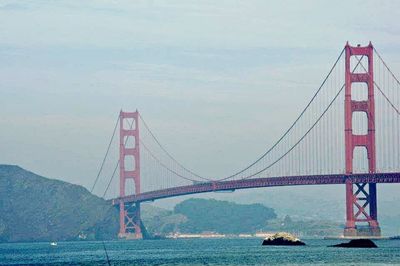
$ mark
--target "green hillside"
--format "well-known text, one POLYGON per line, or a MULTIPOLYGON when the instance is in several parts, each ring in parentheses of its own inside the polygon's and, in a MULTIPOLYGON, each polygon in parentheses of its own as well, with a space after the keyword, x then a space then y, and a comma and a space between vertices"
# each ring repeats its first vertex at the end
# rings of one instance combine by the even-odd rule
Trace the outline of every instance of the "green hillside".
POLYGON ((0 242, 31 241, 76 240, 81 232, 86 234, 89 239, 106 239, 115 238, 118 231, 118 217, 117 210, 104 200, 93 195, 81 186, 70 184, 62 181, 45 178, 16 166, 8 165, 0 165, 0 242))
POLYGON ((249 204, 247 205, 224 201, 200 199, 190 199, 175 205, 174 212, 177 214, 181 214, 188 218, 187 220, 179 226, 180 232, 193 232, 198 233, 206 231, 211 231, 230 234, 249 233, 254 233, 258 230, 263 229, 269 220, 276 218, 274 210, 263 205, 259 204, 249 204))

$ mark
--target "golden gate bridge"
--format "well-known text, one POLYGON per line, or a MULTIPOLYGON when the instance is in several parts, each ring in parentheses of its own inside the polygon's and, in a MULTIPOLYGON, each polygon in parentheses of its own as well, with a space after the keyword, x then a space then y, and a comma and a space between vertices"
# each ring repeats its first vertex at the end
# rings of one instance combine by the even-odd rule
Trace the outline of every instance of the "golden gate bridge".
POLYGON ((107 159, 113 146, 118 147, 119 157, 111 168, 112 173, 105 186, 103 197, 109 198, 111 203, 119 208, 120 218, 119 236, 123 238, 141 239, 146 231, 140 217, 140 206, 142 202, 199 193, 218 191, 278 186, 319 185, 344 184, 346 196, 346 221, 343 236, 381 236, 381 231, 378 220, 377 203, 377 183, 400 183, 400 151, 399 147, 400 127, 400 82, 370 42, 368 46, 351 46, 347 43, 311 99, 299 115, 278 140, 257 159, 231 174, 220 178, 211 178, 194 172, 183 165, 164 148, 138 111, 132 112, 121 111, 116 122, 106 153, 91 191, 95 188, 105 167, 107 159), (113 144, 119 127, 119 146, 113 144), (117 188, 117 195, 109 195, 111 186, 117 188))

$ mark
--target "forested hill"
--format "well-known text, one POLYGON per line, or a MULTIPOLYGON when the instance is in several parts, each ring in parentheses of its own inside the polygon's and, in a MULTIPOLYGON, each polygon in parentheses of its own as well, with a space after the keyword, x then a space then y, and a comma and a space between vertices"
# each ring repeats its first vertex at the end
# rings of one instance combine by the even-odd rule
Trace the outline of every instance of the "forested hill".
POLYGON ((0 242, 29 241, 47 241, 74 240, 78 239, 79 234, 84 233, 90 239, 108 239, 116 237, 118 230, 117 210, 103 199, 93 195, 83 187, 58 180, 48 179, 13 165, 0 165, 0 242))
POLYGON ((274 210, 263 205, 259 204, 237 204, 232 202, 201 199, 190 199, 176 205, 174 209, 175 214, 183 214, 187 219, 187 221, 179 226, 179 229, 183 232, 198 232, 211 231, 230 234, 251 233, 264 228, 269 220, 276 218, 274 210))

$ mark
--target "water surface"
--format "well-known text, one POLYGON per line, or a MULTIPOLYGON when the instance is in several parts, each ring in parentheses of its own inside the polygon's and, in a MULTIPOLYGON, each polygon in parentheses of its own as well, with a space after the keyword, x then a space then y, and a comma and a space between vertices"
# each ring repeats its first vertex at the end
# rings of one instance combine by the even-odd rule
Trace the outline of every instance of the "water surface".
MULTIPOLYGON (((316 239, 304 240, 308 246, 284 247, 261 246, 262 239, 182 239, 174 240, 123 241, 107 241, 105 245, 112 265, 242 265, 305 265, 309 264, 324 265, 400 265, 400 240, 378 240, 374 242, 380 247, 376 249, 350 249, 326 247, 340 242, 336 240, 320 240, 316 239)), ((62 264, 85 265, 107 265, 106 257, 102 242, 59 242, 57 246, 52 246, 48 243, 14 243, 0 244, 0 264, 53 264, 58 265, 62 264)))

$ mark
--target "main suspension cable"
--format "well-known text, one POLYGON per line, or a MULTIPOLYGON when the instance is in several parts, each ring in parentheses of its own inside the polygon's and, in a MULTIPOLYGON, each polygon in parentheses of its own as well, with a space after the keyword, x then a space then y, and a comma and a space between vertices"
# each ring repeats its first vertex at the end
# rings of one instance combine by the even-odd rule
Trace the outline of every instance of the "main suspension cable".
MULTIPOLYGON (((108 184, 103 194, 103 198, 104 198, 113 180, 115 176, 115 174, 120 162, 120 160, 118 159, 115 167, 113 171, 112 175, 108 184)), ((131 124, 128 120, 129 128, 130 129, 132 129, 134 121, 133 120, 131 124)), ((117 124, 116 125, 114 131, 114 135, 115 133, 116 127, 117 127, 120 116, 118 116, 117 124)), ((125 146, 128 140, 128 138, 126 138, 124 144, 125 146)))
POLYGON ((343 48, 331 69, 330 70, 320 86, 309 102, 297 118, 281 137, 282 138, 279 138, 277 142, 260 157, 255 161, 249 165, 245 168, 231 175, 221 179, 215 180, 217 181, 221 181, 229 179, 234 177, 244 172, 249 169, 263 159, 285 138, 298 122, 307 110, 311 104, 320 92, 339 61, 343 54, 345 50, 344 48, 343 48))
POLYGON ((110 186, 115 176, 116 171, 119 165, 119 162, 121 161, 118 160, 116 165, 113 171, 112 175, 108 184, 104 192, 102 197, 104 198, 106 194, 107 193, 110 186))
MULTIPOLYGON (((382 94, 385 99, 389 104, 395 111, 398 115, 400 115, 400 111, 395 106, 392 102, 383 91, 377 83, 373 80, 374 85, 378 88, 378 91, 382 94)), ((370 76, 369 72, 366 69, 362 63, 360 61, 360 64, 365 72, 366 72, 368 76, 370 76)), ((397 81, 398 83, 398 81, 394 75, 386 65, 382 59, 382 61, 383 63, 392 75, 397 81)), ((377 52, 378 56, 380 55, 377 52)), ((358 59, 357 55, 356 58, 358 59)))
POLYGON ((378 51, 374 48, 376 47, 373 48, 375 52, 378 56, 380 60, 381 60, 383 64, 387 69, 389 72, 399 85, 400 85, 400 81, 399 80, 391 70, 383 59, 380 55, 378 51))
POLYGON ((160 142, 153 133, 139 112, 139 116, 145 127, 149 132, 150 134, 159 146, 166 154, 167 156, 183 169, 193 175, 201 179, 209 181, 211 181, 213 180, 199 175, 195 173, 181 164, 162 146, 160 142))
POLYGON ((243 178, 241 179, 247 179, 255 176, 267 170, 277 163, 293 150, 311 131, 320 121, 326 113, 330 108, 342 91, 345 86, 346 85, 342 85, 341 89, 339 90, 333 99, 327 107, 319 117, 314 123, 300 139, 287 151, 277 159, 273 162, 264 168, 258 171, 257 172, 243 178))
POLYGON ((95 180, 91 188, 90 192, 92 193, 99 179, 100 175, 102 171, 107 157, 113 140, 115 135, 119 120, 119 115, 117 118, 113 132, 104 156, 100 167, 95 180))
POLYGON ((184 176, 178 173, 167 166, 158 159, 150 150, 144 143, 141 139, 140 142, 143 148, 148 151, 148 152, 152 158, 164 168, 168 171, 186 180, 194 182, 198 182, 198 180, 191 179, 184 176))
MULTIPOLYGON (((346 85, 344 83, 342 86, 335 96, 324 111, 323 112, 314 123, 300 139, 287 151, 276 160, 267 166, 257 172, 242 178, 242 179, 246 179, 250 178, 267 170, 270 168, 282 159, 294 149, 311 131, 319 122, 330 108, 340 94, 343 89, 346 85)), ((359 65, 361 64, 361 60, 363 59, 363 55, 358 61, 357 65, 354 68, 352 72, 354 72, 358 66, 359 65)))

